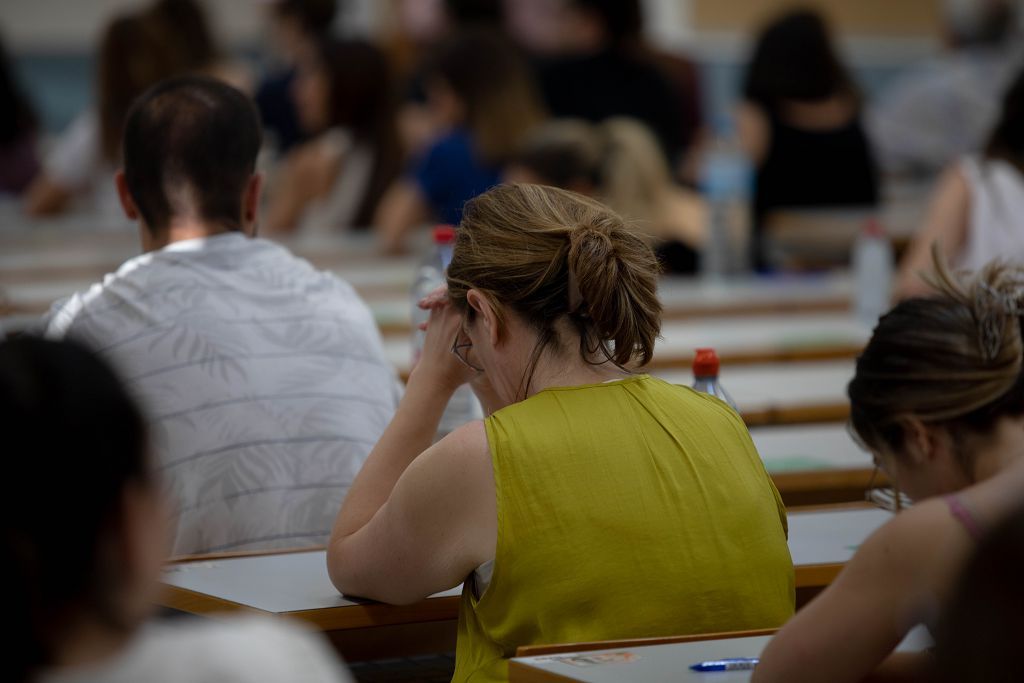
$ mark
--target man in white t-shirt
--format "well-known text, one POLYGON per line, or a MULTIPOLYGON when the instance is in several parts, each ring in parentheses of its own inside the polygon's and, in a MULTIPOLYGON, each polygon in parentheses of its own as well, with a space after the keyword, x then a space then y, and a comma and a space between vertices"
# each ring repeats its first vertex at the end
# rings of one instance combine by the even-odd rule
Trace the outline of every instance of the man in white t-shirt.
POLYGON ((117 190, 127 217, 138 221, 144 254, 130 260, 101 282, 55 306, 44 323, 46 337, 70 336, 94 348, 115 365, 148 412, 157 466, 168 486, 177 524, 175 554, 288 547, 324 543, 350 484, 391 418, 401 391, 370 312, 347 282, 320 271, 276 244, 255 237, 262 178, 253 171, 262 136, 255 108, 239 91, 204 77, 165 81, 140 98, 127 118, 124 137, 124 169, 116 175, 117 190))

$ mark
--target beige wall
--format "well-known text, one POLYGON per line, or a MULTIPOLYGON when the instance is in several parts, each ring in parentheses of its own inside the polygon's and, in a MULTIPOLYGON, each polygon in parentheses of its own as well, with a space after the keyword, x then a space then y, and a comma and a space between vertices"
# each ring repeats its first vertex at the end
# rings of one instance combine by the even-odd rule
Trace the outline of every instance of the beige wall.
MULTIPOLYGON (((147 0, 0 0, 0 31, 13 50, 79 52, 89 50, 98 39, 104 25, 117 12, 147 5, 147 0)), ((218 36, 232 46, 251 45, 261 41, 265 0, 202 0, 208 10, 218 36)), ((375 15, 383 0, 345 0, 346 17, 339 17, 339 22, 361 31, 376 21, 375 15)))
MULTIPOLYGON (((941 0, 807 0, 798 4, 819 9, 838 32, 848 35, 864 35, 894 37, 914 37, 935 35, 940 31, 941 0)), ((694 29, 750 31, 771 16, 797 4, 790 0, 689 0, 691 7, 691 18, 694 29)))

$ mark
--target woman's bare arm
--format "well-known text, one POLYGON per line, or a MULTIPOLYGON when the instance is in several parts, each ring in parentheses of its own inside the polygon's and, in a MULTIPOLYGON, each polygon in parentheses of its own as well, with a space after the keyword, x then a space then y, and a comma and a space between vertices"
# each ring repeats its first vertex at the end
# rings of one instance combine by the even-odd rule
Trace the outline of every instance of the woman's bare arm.
POLYGON ((937 243, 944 258, 951 259, 961 252, 965 244, 970 203, 969 188, 962 172, 954 167, 947 170, 937 184, 923 225, 915 236, 900 265, 894 295, 897 300, 928 294, 932 289, 921 277, 921 273, 932 271, 932 245, 937 243))

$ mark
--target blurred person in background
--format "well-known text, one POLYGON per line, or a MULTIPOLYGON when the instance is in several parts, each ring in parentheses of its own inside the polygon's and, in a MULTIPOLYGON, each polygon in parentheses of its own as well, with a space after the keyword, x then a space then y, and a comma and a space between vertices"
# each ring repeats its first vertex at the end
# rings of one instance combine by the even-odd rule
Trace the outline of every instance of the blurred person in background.
POLYGON ((391 187, 383 199, 376 216, 375 225, 384 249, 389 252, 403 251, 407 234, 412 228, 429 221, 458 224, 465 202, 500 182, 501 168, 516 151, 525 134, 542 121, 545 113, 528 68, 510 43, 491 31, 479 29, 467 31, 446 41, 432 56, 425 70, 428 104, 440 133, 427 148, 413 159, 406 176, 391 187))
POLYGON ((685 59, 656 52, 642 42, 643 14, 640 0, 567 0, 556 13, 561 40, 559 55, 538 63, 539 82, 546 102, 553 116, 582 118, 596 123, 613 116, 628 116, 648 125, 656 137, 668 163, 673 169, 680 162, 687 147, 693 142, 699 122, 699 104, 696 72, 685 59), (669 67, 676 80, 670 79, 664 66, 669 67))
POLYGON ((7 577, 19 587, 8 597, 9 614, 18 627, 12 630, 4 663, 4 680, 16 683, 98 683, 267 682, 288 680, 337 683, 351 681, 323 641, 286 621, 256 618, 152 620, 168 545, 166 516, 144 416, 110 366, 76 343, 46 341, 26 336, 0 343, 0 400, 7 446, 33 457, 11 458, 8 472, 20 482, 0 502, 0 555, 7 577))
POLYGON ((43 171, 27 192, 26 211, 35 216, 58 214, 70 208, 81 208, 105 218, 118 218, 121 212, 111 179, 121 157, 120 144, 124 120, 131 103, 150 86, 169 77, 187 73, 208 75, 247 92, 252 88, 251 76, 245 67, 225 59, 214 37, 202 6, 194 0, 158 0, 137 13, 118 16, 109 25, 99 46, 95 106, 79 115, 60 138, 46 160, 43 171))
POLYGON ((18 81, 13 66, 1 39, 0 42, 0 196, 7 194, 18 195, 26 189, 38 171, 40 166, 36 148, 39 123, 35 110, 18 81))
POLYGON ((861 94, 836 52, 823 19, 812 10, 797 10, 780 16, 768 24, 759 34, 743 83, 743 100, 736 115, 740 141, 755 170, 751 249, 752 262, 759 271, 768 268, 764 243, 764 222, 773 209, 805 207, 853 207, 876 206, 879 196, 878 180, 873 155, 861 122, 861 94))
POLYGON ((306 138, 292 95, 298 64, 303 57, 315 51, 317 43, 329 37, 337 8, 337 0, 264 0, 267 7, 270 41, 280 62, 259 84, 255 99, 264 127, 273 135, 273 143, 279 153, 284 153, 306 138))
POLYGON ((937 244, 944 257, 960 269, 975 271, 997 257, 1024 265, 1024 71, 1022 69, 1003 97, 1001 114, 981 154, 966 156, 948 168, 936 189, 925 223, 914 239, 901 264, 896 290, 897 298, 928 294, 932 289, 920 276, 930 263, 932 246, 937 244))
POLYGON ((545 184, 570 190, 599 199, 630 221, 651 245, 666 272, 678 274, 696 273, 699 252, 705 238, 705 209, 700 197, 675 185, 657 142, 647 127, 637 121, 623 117, 615 117, 598 124, 572 119, 554 120, 544 124, 528 135, 505 171, 505 181, 545 184))
POLYGON ((271 231, 334 231, 351 227, 365 228, 371 226, 380 199, 399 173, 402 161, 395 116, 394 88, 389 66, 383 53, 365 40, 325 40, 320 42, 314 52, 300 62, 293 88, 293 96, 304 132, 312 138, 291 151, 280 168, 271 192, 266 224, 271 231))
POLYGON ((466 31, 490 31, 500 35, 503 31, 506 4, 501 0, 393 0, 398 29, 388 42, 387 50, 395 67, 401 91, 401 103, 398 115, 398 122, 403 148, 412 156, 422 153, 442 131, 428 101, 426 81, 431 53, 447 40, 466 31))
POLYGON ((80 114, 61 135, 45 160, 43 170, 28 189, 25 198, 25 210, 31 216, 54 215, 73 207, 94 213, 105 219, 119 220, 121 214, 112 179, 120 160, 120 142, 125 117, 133 100, 151 85, 181 71, 178 59, 182 51, 173 48, 172 37, 152 16, 144 13, 118 15, 106 28, 98 49, 94 105, 80 114))
POLYGON ((1017 9, 1013 0, 944 0, 944 41, 948 47, 947 54, 913 68, 887 88, 868 110, 867 123, 882 169, 888 173, 935 177, 948 165, 964 155, 978 153, 998 115, 1000 97, 1024 60, 1024 43, 1017 22, 1017 9))
POLYGON ((204 9, 197 0, 158 0, 150 7, 150 14, 174 37, 169 46, 179 52, 176 58, 182 72, 202 74, 217 78, 246 93, 251 93, 253 89, 253 76, 244 64, 227 59, 215 38, 204 9))

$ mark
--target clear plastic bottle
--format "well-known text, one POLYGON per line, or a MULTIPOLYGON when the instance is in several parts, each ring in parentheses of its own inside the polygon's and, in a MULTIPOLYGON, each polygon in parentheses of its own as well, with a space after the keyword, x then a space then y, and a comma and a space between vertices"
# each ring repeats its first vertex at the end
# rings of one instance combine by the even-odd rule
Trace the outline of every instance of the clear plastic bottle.
POLYGON ((700 186, 707 203, 707 236, 701 253, 700 272, 705 282, 719 282, 726 275, 746 271, 749 267, 747 256, 749 237, 749 222, 746 208, 753 181, 753 173, 749 162, 740 147, 728 119, 719 119, 715 125, 715 135, 706 153, 700 179, 700 186))
POLYGON ((693 372, 695 380, 693 385, 694 389, 711 395, 723 401, 738 412, 736 404, 719 382, 719 372, 720 362, 714 349, 708 348, 701 348, 696 350, 693 364, 693 372))
POLYGON ((877 322, 879 317, 890 308, 891 286, 893 267, 893 255, 891 246, 878 219, 871 218, 866 223, 854 246, 853 259, 853 266, 855 281, 855 311, 858 321, 873 327, 877 322))
MULTIPOLYGON (((428 320, 430 313, 419 308, 418 303, 421 299, 444 283, 446 270, 451 260, 456 235, 454 226, 440 225, 434 228, 432 247, 418 267, 411 291, 412 355, 412 367, 418 362, 422 353, 426 333, 419 329, 420 324, 428 320)), ((467 422, 484 417, 479 402, 469 386, 462 386, 453 395, 442 417, 437 436, 440 438, 467 422)))

